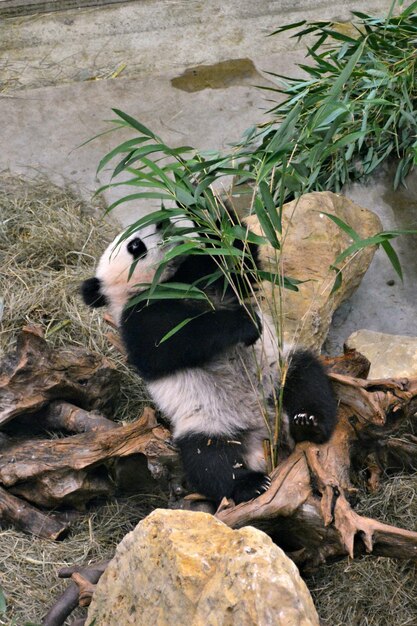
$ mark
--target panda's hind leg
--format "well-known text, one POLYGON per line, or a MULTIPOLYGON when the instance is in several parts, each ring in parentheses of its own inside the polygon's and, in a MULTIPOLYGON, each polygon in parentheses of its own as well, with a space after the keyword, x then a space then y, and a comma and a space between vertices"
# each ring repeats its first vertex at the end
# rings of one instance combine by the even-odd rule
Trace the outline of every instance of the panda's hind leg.
POLYGON ((230 498, 237 504, 256 497, 268 489, 270 482, 269 477, 262 472, 249 470, 245 463, 244 456, 245 447, 243 443, 244 438, 238 435, 230 436, 211 436, 200 433, 189 433, 176 438, 175 443, 179 448, 186 477, 191 487, 219 504, 223 497, 230 498))
POLYGON ((314 354, 306 350, 298 350, 290 355, 290 363, 285 382, 283 393, 283 404, 289 420, 289 426, 291 435, 296 442, 305 440, 322 443, 329 439, 336 424, 337 402, 330 380, 320 362, 314 354))

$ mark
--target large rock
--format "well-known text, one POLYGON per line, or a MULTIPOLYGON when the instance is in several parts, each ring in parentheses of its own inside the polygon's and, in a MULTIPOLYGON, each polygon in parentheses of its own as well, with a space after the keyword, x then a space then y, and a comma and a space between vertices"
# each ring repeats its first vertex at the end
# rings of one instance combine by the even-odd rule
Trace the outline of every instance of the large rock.
MULTIPOLYGON (((357 205, 344 196, 330 192, 313 192, 285 205, 283 212, 283 238, 282 266, 285 275, 308 282, 299 285, 299 292, 293 292, 283 288, 281 297, 278 288, 269 283, 264 284, 264 309, 280 313, 282 300, 284 339, 290 344, 301 343, 316 350, 320 349, 327 335, 334 312, 341 303, 350 296, 359 285, 364 274, 368 268, 375 252, 375 247, 367 247, 345 260, 342 266, 343 278, 341 286, 335 293, 331 294, 336 274, 331 268, 337 256, 353 243, 352 239, 323 213, 327 213, 337 216, 355 230, 361 238, 367 238, 382 230, 381 222, 374 213, 357 205)), ((271 272, 277 272, 277 261, 276 250, 266 245, 262 250, 264 262, 271 272)), ((246 219, 251 229, 258 234, 262 233, 257 217, 253 215, 246 219)))
POLYGON ((87 624, 96 619, 97 626, 181 626, 319 626, 319 620, 309 592, 292 561, 262 532, 250 526, 234 531, 207 513, 183 511, 156 510, 127 535, 118 547, 115 555, 98 584, 88 613, 87 624))
POLYGON ((346 342, 347 347, 354 348, 365 356, 370 361, 371 365, 368 379, 396 377, 397 378, 406 377, 408 378, 417 377, 417 337, 397 335, 393 335, 367 330, 360 330, 351 334, 346 342))

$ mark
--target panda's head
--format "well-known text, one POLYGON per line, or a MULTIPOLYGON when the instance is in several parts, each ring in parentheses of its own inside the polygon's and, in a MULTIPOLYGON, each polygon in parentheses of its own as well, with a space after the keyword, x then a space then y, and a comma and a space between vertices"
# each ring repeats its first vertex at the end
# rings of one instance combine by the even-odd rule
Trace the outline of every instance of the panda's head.
MULTIPOLYGON (((95 276, 84 281, 81 286, 81 293, 85 303, 93 308, 107 306, 116 323, 119 323, 123 308, 131 297, 145 287, 138 287, 138 284, 151 283, 167 251, 164 245, 163 228, 159 225, 152 224, 137 231, 123 239, 123 233, 119 234, 103 253, 97 266, 95 276)), ((172 268, 168 265, 161 276, 160 281, 167 280, 172 272, 172 268)))

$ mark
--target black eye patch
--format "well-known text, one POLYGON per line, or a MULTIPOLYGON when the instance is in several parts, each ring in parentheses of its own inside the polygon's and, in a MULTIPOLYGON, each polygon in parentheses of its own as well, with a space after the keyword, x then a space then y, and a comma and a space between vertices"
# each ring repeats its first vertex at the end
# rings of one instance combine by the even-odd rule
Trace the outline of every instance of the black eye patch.
POLYGON ((139 238, 134 238, 127 244, 127 248, 128 252, 132 255, 134 259, 138 259, 140 257, 144 257, 147 252, 147 248, 143 241, 139 238))

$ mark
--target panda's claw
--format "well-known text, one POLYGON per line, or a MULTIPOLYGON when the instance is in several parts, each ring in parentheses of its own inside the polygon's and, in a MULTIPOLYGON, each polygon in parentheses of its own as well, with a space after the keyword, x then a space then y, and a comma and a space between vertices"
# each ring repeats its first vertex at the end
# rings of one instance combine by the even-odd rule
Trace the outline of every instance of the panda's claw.
POLYGON ((302 426, 307 424, 308 417, 307 413, 297 413, 293 418, 294 423, 298 426, 302 426))
POLYGON ((270 477, 260 472, 256 472, 249 470, 245 470, 235 482, 232 498, 236 504, 243 502, 248 501, 261 495, 268 490, 271 484, 270 477))
POLYGON ((304 412, 295 413, 290 422, 290 433, 295 442, 310 441, 317 443, 322 443, 327 441, 331 432, 329 432, 331 424, 325 417, 309 411, 304 413, 304 412))

